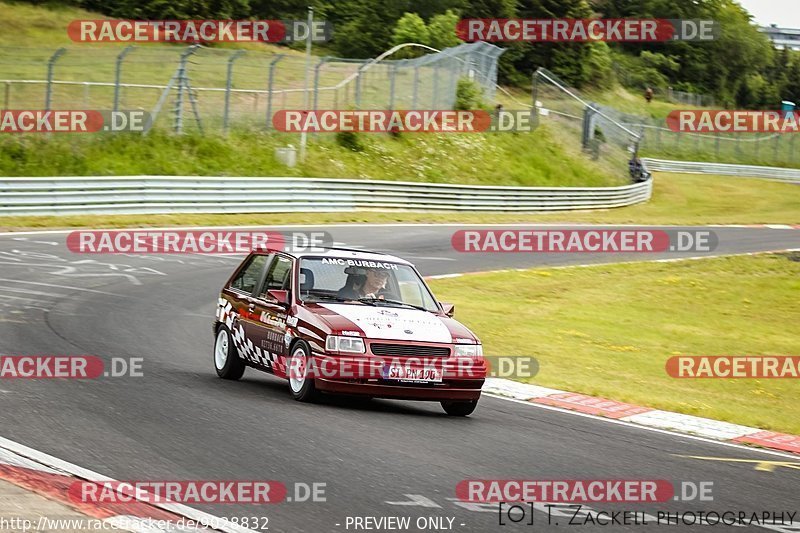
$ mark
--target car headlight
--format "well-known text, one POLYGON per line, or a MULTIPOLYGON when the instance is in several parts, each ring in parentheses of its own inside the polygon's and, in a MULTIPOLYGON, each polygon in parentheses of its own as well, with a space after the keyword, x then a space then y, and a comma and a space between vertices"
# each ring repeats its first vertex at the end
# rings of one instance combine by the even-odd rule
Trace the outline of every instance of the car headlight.
POLYGON ((454 351, 456 356, 465 357, 483 357, 482 345, 478 344, 457 344, 454 351))
POLYGON ((364 339, 358 337, 354 337, 330 335, 326 339, 326 351, 333 352, 360 353, 366 353, 364 339))

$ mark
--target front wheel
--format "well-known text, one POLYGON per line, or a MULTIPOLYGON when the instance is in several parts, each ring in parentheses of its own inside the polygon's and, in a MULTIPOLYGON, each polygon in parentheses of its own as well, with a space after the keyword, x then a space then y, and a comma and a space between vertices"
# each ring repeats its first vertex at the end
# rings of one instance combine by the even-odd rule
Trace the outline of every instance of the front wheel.
POLYGON ((474 412, 479 400, 472 400, 470 401, 444 401, 440 402, 442 407, 447 414, 451 416, 467 416, 474 412))
POLYGON ((318 396, 311 370, 312 361, 310 351, 304 342, 298 342, 292 349, 287 368, 291 393, 295 399, 301 402, 311 402, 316 400, 318 396))
POLYGON ((245 370, 245 365, 238 355, 236 347, 234 346, 230 332, 225 326, 220 326, 218 330, 214 350, 214 365, 218 376, 224 379, 237 380, 241 378, 245 370))

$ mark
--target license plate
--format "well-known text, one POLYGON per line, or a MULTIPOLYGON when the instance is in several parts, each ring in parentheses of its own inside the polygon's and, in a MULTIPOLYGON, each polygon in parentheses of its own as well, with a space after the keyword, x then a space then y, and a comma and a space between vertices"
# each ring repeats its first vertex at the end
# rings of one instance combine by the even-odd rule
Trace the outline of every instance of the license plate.
POLYGON ((389 380, 424 383, 433 382, 442 382, 442 370, 434 367, 408 367, 401 364, 392 364, 383 366, 383 378, 389 380))

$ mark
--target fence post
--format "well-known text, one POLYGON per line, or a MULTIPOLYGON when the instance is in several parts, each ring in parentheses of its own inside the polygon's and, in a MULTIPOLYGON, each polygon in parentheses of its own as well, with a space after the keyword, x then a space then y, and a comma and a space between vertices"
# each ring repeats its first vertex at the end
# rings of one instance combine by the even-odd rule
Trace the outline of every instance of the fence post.
POLYGON ((356 81, 355 88, 355 93, 354 97, 355 101, 355 108, 360 110, 361 100, 361 79, 363 68, 365 64, 358 67, 356 76, 355 81, 356 81))
POLYGON ((268 97, 266 115, 266 129, 270 129, 272 122, 272 115, 273 89, 274 73, 277 63, 285 57, 285 54, 278 54, 269 64, 268 87, 268 97))
POLYGON ((188 57, 193 54, 200 45, 193 45, 188 47, 185 51, 181 53, 179 66, 177 74, 178 90, 175 109, 176 111, 175 123, 174 127, 176 133, 181 134, 183 133, 183 92, 189 90, 187 86, 188 84, 186 69, 186 65, 188 61, 188 57))
POLYGON ((779 149, 779 146, 781 138, 781 134, 777 134, 775 137, 774 149, 773 156, 773 161, 777 161, 779 149))
POLYGON ((413 83, 412 100, 412 109, 417 109, 419 77, 419 66, 415 64, 414 69, 413 83))
POLYGON ((582 141, 582 146, 584 150, 588 150, 593 146, 595 126, 597 119, 597 104, 591 102, 584 110, 582 141))
POLYGON ((318 63, 315 67, 314 74, 314 88, 313 109, 315 112, 318 108, 319 84, 320 68, 328 61, 329 57, 322 57, 318 63))
POLYGON ((223 126, 223 132, 227 135, 229 122, 229 116, 230 94, 232 86, 233 64, 235 60, 245 53, 245 50, 237 50, 228 58, 226 85, 225 98, 224 103, 223 126))
POLYGON ((389 78, 390 76, 389 85, 389 110, 394 110, 395 94, 395 81, 397 68, 396 64, 392 63, 389 68, 389 78))
POLYGON ((60 48, 49 58, 47 66, 47 84, 46 91, 45 110, 49 111, 51 106, 52 98, 52 88, 54 65, 57 60, 66 52, 66 48, 60 48))
POLYGON ((10 109, 10 98, 11 84, 10 80, 5 82, 4 97, 4 104, 3 109, 10 109))
POLYGON ((117 55, 115 67, 115 81, 114 92, 113 111, 117 112, 119 108, 121 84, 121 69, 122 63, 126 55, 128 55, 134 48, 133 46, 129 46, 117 55))
POLYGON ((437 109, 438 95, 438 89, 439 67, 439 62, 437 61, 434 67, 432 96, 431 109, 437 109))
POLYGON ((453 69, 452 67, 449 69, 450 73, 450 77, 448 87, 448 96, 452 96, 452 102, 449 103, 449 107, 455 107, 457 96, 457 90, 458 82, 460 78, 460 73, 459 69, 453 69))

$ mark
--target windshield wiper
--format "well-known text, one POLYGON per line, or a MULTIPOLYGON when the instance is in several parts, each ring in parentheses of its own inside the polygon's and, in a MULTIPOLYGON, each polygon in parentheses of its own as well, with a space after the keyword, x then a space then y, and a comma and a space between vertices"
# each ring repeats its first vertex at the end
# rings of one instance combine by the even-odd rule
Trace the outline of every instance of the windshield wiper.
POLYGON ((333 301, 342 302, 348 301, 347 299, 336 296, 321 294, 313 294, 308 297, 309 299, 303 300, 312 302, 316 300, 329 300, 333 301))
POLYGON ((389 299, 367 297, 363 297, 358 299, 358 301, 369 304, 373 305, 377 305, 377 302, 381 302, 396 305, 406 306, 414 308, 419 310, 428 312, 428 310, 424 307, 397 300, 389 299))

